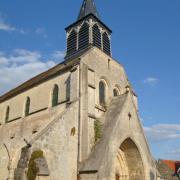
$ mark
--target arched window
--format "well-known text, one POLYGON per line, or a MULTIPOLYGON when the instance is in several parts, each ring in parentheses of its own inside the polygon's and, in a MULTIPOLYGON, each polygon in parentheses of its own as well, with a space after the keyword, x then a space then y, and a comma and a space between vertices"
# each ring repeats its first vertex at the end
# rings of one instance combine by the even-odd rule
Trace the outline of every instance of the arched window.
POLYGON ((52 107, 56 106, 57 105, 58 105, 59 92, 59 88, 58 85, 54 85, 52 96, 52 107))
POLYGON ((101 33, 98 26, 95 24, 92 29, 93 33, 93 45, 99 48, 101 48, 101 33))
POLYGON ((113 92, 114 97, 118 96, 119 95, 119 91, 116 87, 115 89, 114 87, 113 92))
POLYGON ((27 97, 25 107, 25 116, 28 116, 30 111, 30 99, 31 98, 27 97))
POLYGON ((106 100, 106 86, 104 82, 102 81, 100 81, 99 84, 99 101, 100 105, 105 106, 106 100))
POLYGON ((110 40, 106 32, 104 33, 103 34, 103 51, 109 55, 111 54, 110 41, 110 40))
POLYGON ((5 119, 5 122, 6 124, 9 120, 10 108, 11 107, 7 106, 5 119))
POLYGON ((86 23, 84 23, 80 29, 79 34, 79 50, 81 50, 87 48, 89 45, 89 25, 86 23))
POLYGON ((120 180, 120 178, 119 174, 116 174, 116 180, 120 180))
POLYGON ((76 52, 77 44, 77 34, 75 30, 73 30, 69 35, 67 39, 67 54, 69 55, 70 54, 74 54, 72 53, 76 52))

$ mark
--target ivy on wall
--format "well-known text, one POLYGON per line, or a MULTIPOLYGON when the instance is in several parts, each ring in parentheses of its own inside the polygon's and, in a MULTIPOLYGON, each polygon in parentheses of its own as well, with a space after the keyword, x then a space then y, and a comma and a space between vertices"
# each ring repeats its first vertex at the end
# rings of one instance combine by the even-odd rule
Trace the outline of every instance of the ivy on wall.
POLYGON ((94 123, 94 127, 95 137, 95 144, 102 136, 102 122, 101 124, 100 120, 96 119, 94 123))
POLYGON ((38 172, 39 172, 39 170, 36 164, 35 160, 39 158, 43 158, 43 151, 39 150, 33 152, 29 161, 28 168, 27 176, 27 180, 35 180, 38 172))

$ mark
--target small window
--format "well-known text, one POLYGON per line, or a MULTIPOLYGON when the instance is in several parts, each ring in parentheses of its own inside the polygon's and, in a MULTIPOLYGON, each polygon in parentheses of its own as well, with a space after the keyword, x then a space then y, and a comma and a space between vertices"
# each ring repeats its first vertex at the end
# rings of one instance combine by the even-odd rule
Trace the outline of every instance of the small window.
POLYGON ((102 81, 100 81, 99 86, 99 101, 100 105, 105 106, 106 100, 106 86, 104 82, 102 81))
POLYGON ((113 88, 113 93, 114 97, 118 96, 119 95, 119 91, 116 87, 114 90, 113 88))
POLYGON ((57 104, 58 106, 59 93, 59 89, 58 85, 55 85, 53 89, 52 100, 52 107, 56 106, 57 104))
POLYGON ((30 99, 31 98, 27 97, 25 107, 25 116, 28 116, 30 111, 30 99))
POLYGON ((117 173, 116 176, 116 180, 120 180, 120 177, 117 173))
POLYGON ((6 110, 5 122, 6 124, 9 120, 9 116, 10 110, 9 105, 6 110))

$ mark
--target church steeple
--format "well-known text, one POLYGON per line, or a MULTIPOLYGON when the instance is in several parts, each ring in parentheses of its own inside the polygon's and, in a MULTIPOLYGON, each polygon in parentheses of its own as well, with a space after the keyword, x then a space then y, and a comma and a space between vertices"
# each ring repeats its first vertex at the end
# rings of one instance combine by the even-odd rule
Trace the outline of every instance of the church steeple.
POLYGON ((111 35, 112 31, 101 21, 95 5, 94 0, 83 0, 83 4, 82 4, 78 18, 76 22, 66 28, 67 36, 67 46, 66 59, 70 58, 72 56, 76 55, 81 52, 85 52, 83 51, 94 46, 98 48, 108 55, 111 56, 111 35))
POLYGON ((99 14, 95 5, 94 0, 84 0, 80 10, 79 15, 77 20, 79 20, 86 16, 90 14, 92 14, 98 18, 99 18, 99 14))

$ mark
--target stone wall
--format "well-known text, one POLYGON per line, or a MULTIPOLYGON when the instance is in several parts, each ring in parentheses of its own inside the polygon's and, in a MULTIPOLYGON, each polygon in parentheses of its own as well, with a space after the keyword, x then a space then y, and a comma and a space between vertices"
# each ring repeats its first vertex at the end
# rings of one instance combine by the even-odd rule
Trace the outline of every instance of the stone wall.
MULTIPOLYGON (((81 165, 81 170, 82 172, 98 171, 98 178, 106 180, 114 180, 116 173, 117 157, 119 149, 124 152, 122 157, 126 159, 119 164, 124 164, 124 169, 128 168, 128 172, 133 169, 133 173, 136 177, 140 173, 141 180, 147 180, 151 179, 151 174, 156 179, 156 170, 154 161, 151 154, 145 137, 140 122, 137 112, 137 110, 134 104, 132 94, 130 93, 122 95, 114 99, 110 105, 108 110, 104 117, 105 124, 104 124, 102 137, 101 137, 100 141, 96 144, 87 160, 83 161, 81 165), (130 154, 132 149, 127 146, 121 146, 128 138, 134 145, 134 150, 136 150, 131 153, 135 153, 137 155, 129 156, 127 152, 130 154), (138 169, 134 170, 132 167, 130 162, 136 162, 134 165, 135 167, 137 162, 139 166, 141 161, 141 173, 138 169), (128 115, 131 114, 131 116, 128 115)), ((125 169, 124 171, 120 173, 126 173, 125 169)), ((87 177, 91 175, 86 174, 87 177)))
POLYGON ((31 152, 32 152, 39 149, 43 151, 44 153, 44 157, 46 158, 50 174, 50 180, 55 180, 64 179, 69 180, 76 179, 77 177, 77 168, 78 140, 78 102, 75 102, 73 106, 71 106, 65 114, 54 122, 54 124, 49 127, 50 128, 43 133, 32 145, 31 152))
POLYGON ((81 120, 81 135, 82 133, 81 139, 80 158, 80 162, 86 159, 90 153, 93 147, 95 142, 94 125, 95 120, 99 119, 103 125, 103 117, 106 111, 106 110, 99 102, 99 82, 102 81, 106 84, 106 107, 110 103, 113 97, 113 89, 117 88, 121 95, 127 90, 126 88, 129 84, 124 70, 122 66, 113 59, 104 53, 100 50, 98 48, 94 47, 81 56, 81 87, 80 91, 86 95, 82 97, 81 120))
MULTIPOLYGON (((18 116, 17 114, 22 116, 23 112, 23 104, 26 96, 31 96, 31 112, 35 112, 26 117, 22 117, 9 123, 3 124, 0 127, 0 179, 4 180, 8 178, 13 179, 18 166, 19 162, 25 158, 21 159, 22 155, 22 148, 28 147, 27 157, 34 151, 39 149, 43 151, 50 170, 50 179, 55 180, 60 178, 70 180, 75 179, 77 175, 78 141, 78 130, 79 98, 79 67, 77 66, 71 71, 52 79, 17 96, 0 104, 1 111, 8 104, 11 108, 11 119, 18 116), (52 108, 50 104, 51 100, 51 95, 54 84, 58 84, 60 90, 59 93, 59 104, 52 108), (67 85, 69 94, 67 97, 67 85), (13 114, 14 113, 17 109, 17 113, 13 114), (21 104, 18 104, 20 100, 21 104), (48 108, 41 109, 45 107, 48 108)), ((27 167, 20 172, 23 172, 22 179, 25 180, 26 178, 27 167)))
POLYGON ((67 101, 68 93, 68 89, 70 76, 71 72, 68 72, 61 75, 57 76, 26 91, 0 104, 0 123, 3 124, 5 123, 5 119, 7 106, 9 106, 10 110, 9 117, 9 121, 18 120, 24 117, 25 115, 24 110, 25 112, 25 105, 27 97, 30 97, 30 102, 31 100, 30 107, 30 112, 28 113, 32 114, 38 111, 40 111, 48 108, 51 107, 52 96, 52 92, 55 84, 59 85, 59 98, 58 102, 60 103, 66 101, 67 101))

